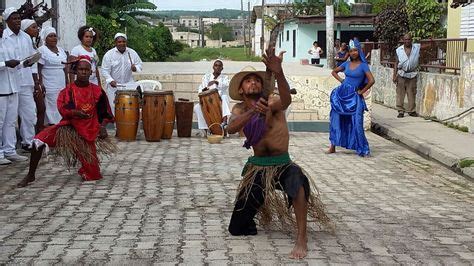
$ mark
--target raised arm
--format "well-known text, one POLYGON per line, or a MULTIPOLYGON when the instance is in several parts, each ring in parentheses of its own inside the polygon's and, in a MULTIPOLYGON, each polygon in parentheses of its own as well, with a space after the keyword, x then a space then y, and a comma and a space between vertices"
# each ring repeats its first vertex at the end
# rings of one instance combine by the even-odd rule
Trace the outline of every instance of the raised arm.
POLYGON ((331 73, 333 77, 337 80, 342 83, 344 79, 339 76, 339 75, 337 74, 345 69, 345 64, 343 64, 340 66, 335 68, 331 73))
POLYGON ((271 110, 276 111, 275 109, 286 110, 291 103, 292 99, 291 98, 290 89, 287 81, 283 72, 282 65, 283 55, 285 51, 280 52, 278 56, 275 55, 275 47, 270 47, 263 56, 262 61, 268 69, 272 71, 278 83, 278 87, 280 98, 280 103, 276 102, 274 106, 270 106, 271 110))

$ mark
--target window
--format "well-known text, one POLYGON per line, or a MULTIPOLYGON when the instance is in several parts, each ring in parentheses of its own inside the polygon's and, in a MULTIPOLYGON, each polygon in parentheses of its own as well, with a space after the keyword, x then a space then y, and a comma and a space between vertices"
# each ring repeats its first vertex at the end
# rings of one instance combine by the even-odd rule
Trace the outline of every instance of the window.
POLYGON ((183 39, 183 36, 180 36, 180 39, 183 39))
POLYGON ((281 48, 282 34, 281 32, 278 37, 280 38, 278 38, 279 40, 279 48, 281 48))
POLYGON ((460 37, 463 38, 474 39, 474 4, 469 5, 464 7, 461 7, 461 13, 460 32, 460 37))
POLYGON ((289 30, 287 30, 286 33, 286 41, 289 41, 289 30))
POLYGON ((296 30, 293 30, 293 37, 292 35, 293 39, 292 41, 293 43, 293 51, 292 51, 293 53, 293 57, 296 57, 296 30))

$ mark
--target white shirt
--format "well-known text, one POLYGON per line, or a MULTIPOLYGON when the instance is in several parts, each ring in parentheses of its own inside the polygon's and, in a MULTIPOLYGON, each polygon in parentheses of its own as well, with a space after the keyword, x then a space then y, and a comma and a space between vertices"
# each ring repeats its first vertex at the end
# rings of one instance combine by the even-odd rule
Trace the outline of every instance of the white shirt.
POLYGON ((9 94, 18 92, 19 83, 18 82, 17 77, 19 74, 19 70, 16 68, 11 68, 6 66, 5 61, 11 60, 10 59, 6 57, 5 48, 4 50, 3 43, 3 39, 0 39, 0 94, 9 94))
MULTIPOLYGON (((36 51, 33 46, 32 41, 29 35, 22 31, 20 31, 17 35, 7 27, 3 33, 3 49, 7 60, 14 59, 22 61, 24 59, 36 53, 36 51)), ((20 70, 19 71, 20 76, 18 80, 20 86, 33 86, 34 82, 32 74, 37 72, 37 65, 35 64, 31 67, 25 68, 21 66, 16 68, 20 70)))
POLYGON ((398 69, 397 74, 401 76, 401 77, 410 78, 410 79, 416 77, 418 73, 417 69, 419 64, 420 48, 421 48, 420 44, 414 43, 411 50, 409 58, 407 55, 404 48, 404 45, 399 46, 396 50, 397 57, 399 62, 397 67, 398 69))
POLYGON ((314 44, 309 50, 310 55, 311 53, 311 58, 316 59, 320 59, 320 52, 323 50, 319 47, 316 47, 315 49, 314 44))
POLYGON ((85 49, 82 45, 77 45, 71 50, 70 54, 74 56, 86 55, 90 57, 92 61, 92 69, 91 67, 92 73, 90 77, 89 76, 89 81, 94 84, 99 85, 96 73, 97 66, 99 62, 99 58, 96 51, 93 47, 91 47, 92 51, 90 52, 85 49))
POLYGON ((198 90, 199 94, 203 89, 207 87, 209 82, 214 80, 218 82, 218 85, 213 84, 209 89, 213 89, 216 88, 221 96, 225 95, 228 96, 229 83, 230 83, 229 79, 227 75, 222 75, 222 74, 217 77, 217 79, 214 79, 214 74, 212 73, 208 73, 203 76, 201 85, 199 86, 198 90))
POLYGON ((66 82, 64 70, 65 65, 61 63, 67 61, 67 55, 62 48, 58 47, 58 54, 53 52, 45 45, 42 46, 37 49, 41 54, 41 58, 38 63, 42 65, 42 76, 43 84, 47 89, 47 91, 52 89, 55 90, 61 90, 66 86, 66 82))
POLYGON ((106 52, 103 58, 101 70, 103 75, 106 79, 107 84, 110 84, 110 82, 115 81, 119 84, 135 84, 132 74, 131 65, 134 64, 137 70, 137 72, 141 72, 142 68, 142 61, 136 51, 132 49, 127 47, 123 54, 116 47, 106 52))

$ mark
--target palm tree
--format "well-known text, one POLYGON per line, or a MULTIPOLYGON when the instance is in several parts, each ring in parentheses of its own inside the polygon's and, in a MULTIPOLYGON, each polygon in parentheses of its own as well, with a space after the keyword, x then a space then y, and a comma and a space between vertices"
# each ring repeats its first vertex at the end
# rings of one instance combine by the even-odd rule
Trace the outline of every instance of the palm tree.
POLYGON ((112 19, 123 27, 132 26, 132 27, 137 26, 140 24, 149 24, 145 20, 137 18, 137 16, 143 16, 152 18, 156 18, 157 16, 147 11, 151 10, 155 10, 157 8, 156 5, 146 0, 87 0, 88 14, 94 14, 103 16, 105 18, 112 19))

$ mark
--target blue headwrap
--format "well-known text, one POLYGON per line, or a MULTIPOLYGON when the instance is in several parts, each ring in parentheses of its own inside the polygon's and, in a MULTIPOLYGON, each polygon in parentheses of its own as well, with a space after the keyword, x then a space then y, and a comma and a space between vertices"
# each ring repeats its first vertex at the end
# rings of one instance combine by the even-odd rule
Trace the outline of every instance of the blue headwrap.
MULTIPOLYGON (((357 48, 359 54, 360 60, 364 63, 368 64, 366 58, 365 54, 362 49, 360 42, 358 40, 354 38, 353 40, 350 40, 349 45, 349 49, 356 48, 357 48)), ((363 86, 364 86, 368 83, 368 79, 366 77, 364 80, 363 86)))

